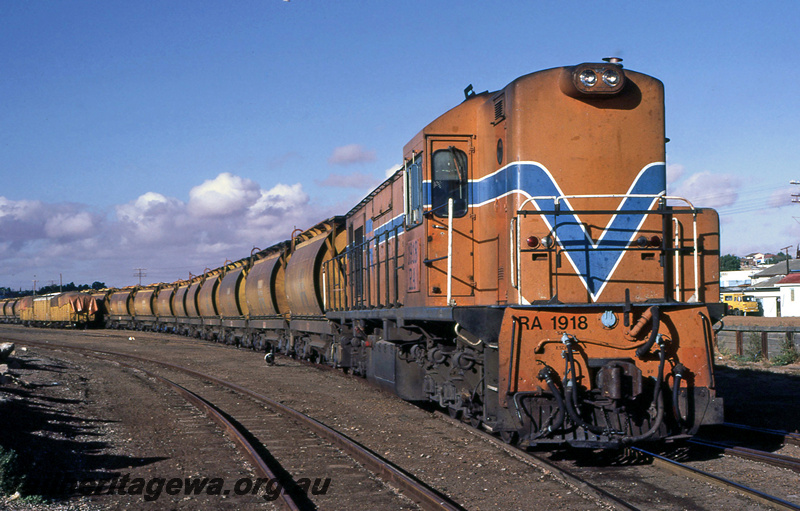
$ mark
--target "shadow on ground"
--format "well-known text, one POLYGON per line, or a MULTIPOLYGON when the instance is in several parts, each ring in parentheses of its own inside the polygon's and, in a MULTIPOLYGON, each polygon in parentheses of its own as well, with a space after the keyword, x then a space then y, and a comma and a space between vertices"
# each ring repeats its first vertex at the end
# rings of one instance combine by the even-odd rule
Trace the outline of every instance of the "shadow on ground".
MULTIPOLYGON (((24 385, 7 384, 0 386, 0 493, 12 493, 19 490, 22 495, 57 498, 75 494, 75 484, 80 481, 105 481, 119 475, 125 469, 151 464, 164 458, 139 458, 108 453, 110 446, 104 439, 103 428, 114 421, 86 417, 79 413, 81 400, 63 396, 72 393, 63 388, 64 374, 70 370, 66 366, 28 359, 20 361, 20 369, 24 369, 31 382, 24 385)), ((70 375, 80 381, 78 375, 70 375)))

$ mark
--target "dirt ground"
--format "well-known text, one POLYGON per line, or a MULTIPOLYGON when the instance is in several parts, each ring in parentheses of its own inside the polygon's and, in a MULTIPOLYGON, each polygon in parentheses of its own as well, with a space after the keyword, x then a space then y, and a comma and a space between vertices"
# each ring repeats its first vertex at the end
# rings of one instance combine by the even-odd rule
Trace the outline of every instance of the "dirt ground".
POLYGON ((800 364, 795 364, 788 366, 773 366, 763 363, 739 363, 733 360, 718 357, 715 373, 718 393, 725 399, 725 421, 759 427, 794 432, 800 431, 800 364))
POLYGON ((266 504, 252 498, 230 502, 221 496, 200 495, 184 501, 169 497, 158 480, 209 475, 232 482, 242 478, 253 478, 252 472, 231 443, 199 412, 139 373, 76 355, 45 350, 18 348, 15 357, 20 367, 13 371, 15 381, 0 387, 0 447, 16 452, 16 458, 5 463, 12 473, 24 474, 24 481, 5 481, 5 503, 0 499, 0 509, 114 509, 237 509, 243 504, 266 504), (15 499, 8 487, 21 482, 19 491, 23 498, 15 499), (207 451, 215 454, 198 464, 198 451, 207 451), (186 434, 194 437, 192 442, 184 442, 186 434))
MULTIPOLYGON (((206 418, 163 389, 131 371, 69 353, 18 347, 16 355, 21 367, 13 371, 16 380, 0 386, 0 446, 18 452, 17 466, 28 475, 24 487, 31 494, 45 497, 12 500, 0 498, 0 509, 201 509, 265 507, 267 503, 222 495, 186 498, 162 495, 149 502, 142 495, 82 495, 64 485, 72 480, 95 482, 86 492, 97 492, 101 480, 107 484, 126 475, 132 478, 212 476, 230 481, 253 476, 246 464, 206 418), (189 445, 184 440, 187 433, 198 439, 189 445)), ((135 333, 137 341, 120 343, 128 334, 98 332, 85 336, 2 326, 0 340, 7 331, 17 336, 38 331, 37 338, 133 352, 154 356, 167 347, 178 363, 217 373, 221 377, 282 397, 281 401, 327 423, 428 479, 471 509, 594 509, 597 505, 542 472, 509 460, 422 410, 372 388, 362 380, 309 368, 287 358, 267 370, 258 354, 181 338, 135 333), (536 488, 537 499, 531 500, 525 489, 536 488)), ((737 365, 734 361, 718 358, 717 389, 724 400, 727 421, 796 432, 800 425, 800 367, 769 367, 758 364, 737 365)), ((0 479, 0 494, 5 483, 0 479)))

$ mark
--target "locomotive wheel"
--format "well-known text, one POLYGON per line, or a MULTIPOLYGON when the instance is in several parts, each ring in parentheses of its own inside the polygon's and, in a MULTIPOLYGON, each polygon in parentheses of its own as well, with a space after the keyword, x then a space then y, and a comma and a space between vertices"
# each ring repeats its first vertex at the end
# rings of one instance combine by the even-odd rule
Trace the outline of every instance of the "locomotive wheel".
POLYGON ((457 408, 451 406, 449 407, 448 408, 448 414, 451 418, 456 419, 460 419, 463 413, 463 409, 457 408))
POLYGON ((507 444, 513 445, 519 442, 519 435, 517 431, 511 431, 505 430, 500 432, 500 436, 503 442, 507 444))

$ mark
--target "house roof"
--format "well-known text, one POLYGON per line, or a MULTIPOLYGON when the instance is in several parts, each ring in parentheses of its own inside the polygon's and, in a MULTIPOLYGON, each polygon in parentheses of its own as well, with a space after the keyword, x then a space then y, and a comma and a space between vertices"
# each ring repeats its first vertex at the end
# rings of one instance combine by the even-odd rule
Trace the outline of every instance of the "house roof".
MULTIPOLYGON (((786 266, 787 268, 786 261, 782 261, 772 265, 753 276, 753 278, 765 278, 780 275, 787 275, 786 266)), ((800 260, 792 259, 789 262, 789 266, 790 272, 800 272, 800 260)))
POLYGON ((751 287, 755 289, 759 289, 774 288, 780 280, 781 280, 785 277, 783 275, 779 275, 770 278, 762 282, 760 282, 751 287))
POLYGON ((786 276, 777 283, 779 285, 783 285, 800 284, 800 273, 795 273, 786 276))

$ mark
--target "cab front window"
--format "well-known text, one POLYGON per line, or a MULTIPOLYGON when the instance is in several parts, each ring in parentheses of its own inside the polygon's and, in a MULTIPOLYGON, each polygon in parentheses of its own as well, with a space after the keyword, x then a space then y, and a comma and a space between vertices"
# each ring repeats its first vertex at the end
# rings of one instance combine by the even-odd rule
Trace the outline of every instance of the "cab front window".
POLYGON ((452 198, 454 202, 453 211, 453 217, 461 217, 467 214, 468 206, 468 178, 467 157, 466 153, 450 145, 449 148, 435 151, 432 156, 432 180, 431 203, 434 214, 439 217, 448 217, 448 200, 452 198))

